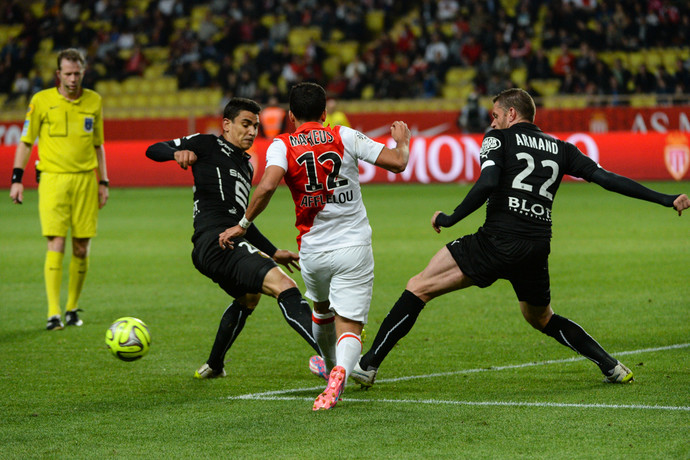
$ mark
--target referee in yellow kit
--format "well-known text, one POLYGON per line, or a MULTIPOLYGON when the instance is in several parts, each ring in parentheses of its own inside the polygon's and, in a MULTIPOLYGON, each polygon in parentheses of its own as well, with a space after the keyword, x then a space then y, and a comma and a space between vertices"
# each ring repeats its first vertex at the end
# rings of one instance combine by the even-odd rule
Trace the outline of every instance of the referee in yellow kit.
POLYGON ((88 271, 90 239, 96 235, 98 210, 106 204, 109 194, 103 130, 102 103, 100 95, 82 87, 86 59, 78 49, 66 49, 58 54, 57 65, 58 87, 37 92, 31 99, 23 129, 21 140, 16 149, 10 196, 14 203, 21 204, 23 200, 22 178, 34 141, 38 137, 39 160, 36 166, 39 183, 39 212, 43 236, 47 237, 47 251, 44 268, 48 307, 47 330, 61 330, 64 326, 61 318, 60 295, 63 261, 67 234, 71 228, 72 246, 65 320, 66 325, 81 326, 83 323, 78 314, 78 300, 88 271), (98 179, 95 172, 98 168, 98 179))

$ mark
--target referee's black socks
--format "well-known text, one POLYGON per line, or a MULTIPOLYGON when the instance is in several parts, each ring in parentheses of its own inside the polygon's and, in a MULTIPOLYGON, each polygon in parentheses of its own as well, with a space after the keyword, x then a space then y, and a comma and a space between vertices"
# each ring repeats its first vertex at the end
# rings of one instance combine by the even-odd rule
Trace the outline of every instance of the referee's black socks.
POLYGON ((315 350, 317 354, 320 354, 320 349, 314 338, 312 331, 312 314, 310 306, 302 296, 298 288, 294 287, 286 290, 279 294, 277 300, 285 319, 292 328, 301 335, 308 344, 315 350))
POLYGON ((207 363, 213 370, 217 372, 223 369, 225 356, 227 352, 245 325, 246 319, 253 311, 235 300, 226 310, 222 316, 215 340, 207 363))
POLYGON ((368 370, 371 368, 378 368, 388 354, 397 342, 405 336, 412 328, 419 314, 425 306, 424 302, 412 292, 405 290, 388 314, 382 323, 378 331, 370 349, 360 360, 360 367, 364 370, 368 370))
POLYGON ((605 374, 615 367, 618 361, 610 355, 580 326, 576 323, 564 317, 554 314, 541 332, 556 339, 558 342, 572 349, 597 364, 601 370, 605 374))

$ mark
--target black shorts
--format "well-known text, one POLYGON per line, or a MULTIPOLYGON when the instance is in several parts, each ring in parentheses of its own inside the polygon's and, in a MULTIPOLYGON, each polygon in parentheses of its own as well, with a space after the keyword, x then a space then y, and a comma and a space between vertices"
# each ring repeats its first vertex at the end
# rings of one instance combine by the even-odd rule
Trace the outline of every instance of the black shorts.
POLYGON ((548 268, 548 256, 550 252, 550 241, 520 239, 512 236, 491 234, 480 228, 477 233, 465 236, 446 245, 462 272, 474 281, 477 286, 481 288, 488 287, 498 279, 505 279, 511 282, 519 301, 524 301, 535 306, 547 306, 550 302, 550 282, 548 268))
POLYGON ((277 266, 274 260, 242 238, 235 240, 234 249, 221 249, 219 245, 219 232, 207 231, 195 237, 192 255, 192 260, 197 270, 214 281, 226 292, 232 297, 237 298, 249 293, 261 293, 263 282, 268 271, 277 266))

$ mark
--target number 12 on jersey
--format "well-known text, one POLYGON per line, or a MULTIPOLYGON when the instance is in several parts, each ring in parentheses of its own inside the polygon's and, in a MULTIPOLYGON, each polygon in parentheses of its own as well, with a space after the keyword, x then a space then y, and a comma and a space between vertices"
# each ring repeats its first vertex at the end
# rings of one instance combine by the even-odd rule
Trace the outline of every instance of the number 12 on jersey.
POLYGON ((321 154, 316 159, 313 151, 308 151, 299 156, 296 160, 299 165, 303 165, 306 170, 308 182, 305 186, 305 192, 314 192, 324 189, 324 184, 319 181, 316 162, 320 163, 322 171, 327 172, 325 164, 330 162, 332 166, 332 170, 327 174, 326 181, 326 187, 329 192, 339 187, 345 186, 350 182, 346 179, 341 179, 338 177, 342 164, 342 158, 336 152, 332 151, 325 152, 321 154))

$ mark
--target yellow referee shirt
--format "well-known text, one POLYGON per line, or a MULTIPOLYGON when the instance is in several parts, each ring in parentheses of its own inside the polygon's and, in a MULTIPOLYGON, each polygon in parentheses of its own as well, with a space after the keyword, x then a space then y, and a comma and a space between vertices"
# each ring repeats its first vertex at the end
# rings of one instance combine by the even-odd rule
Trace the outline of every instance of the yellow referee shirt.
POLYGON ((104 141, 103 131, 102 100, 100 94, 88 89, 84 89, 80 98, 72 101, 61 95, 56 87, 37 92, 31 100, 22 132, 21 141, 32 145, 38 136, 39 161, 36 168, 41 171, 59 173, 81 172, 94 170, 98 165, 95 147, 102 145, 104 141))

